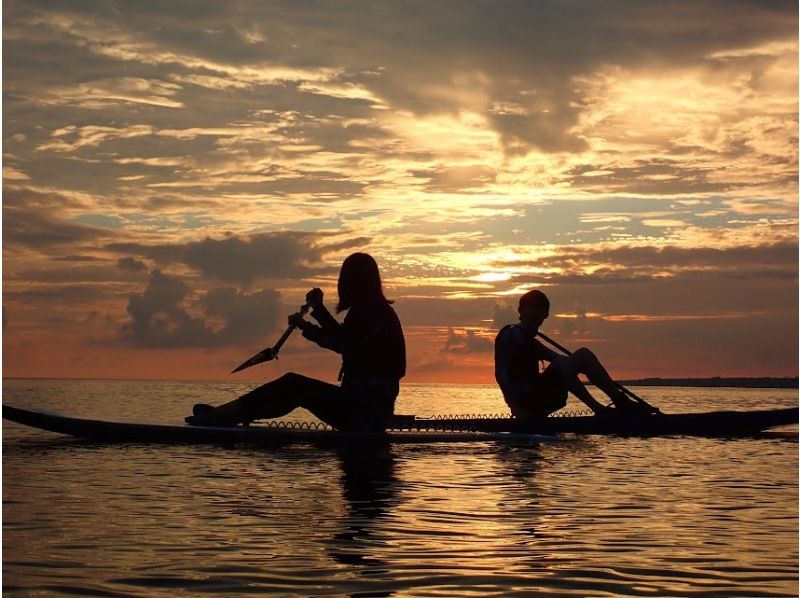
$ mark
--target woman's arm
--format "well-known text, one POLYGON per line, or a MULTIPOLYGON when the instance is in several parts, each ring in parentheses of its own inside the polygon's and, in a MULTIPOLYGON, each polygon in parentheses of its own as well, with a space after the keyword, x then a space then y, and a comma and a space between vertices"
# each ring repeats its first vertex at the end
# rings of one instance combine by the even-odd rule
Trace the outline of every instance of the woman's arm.
POLYGON ((298 313, 291 317, 299 316, 294 322, 301 330, 304 337, 327 349, 342 353, 342 326, 330 313, 323 304, 323 293, 321 289, 314 287, 306 296, 307 303, 312 307, 311 316, 320 324, 318 326, 304 320, 298 313))

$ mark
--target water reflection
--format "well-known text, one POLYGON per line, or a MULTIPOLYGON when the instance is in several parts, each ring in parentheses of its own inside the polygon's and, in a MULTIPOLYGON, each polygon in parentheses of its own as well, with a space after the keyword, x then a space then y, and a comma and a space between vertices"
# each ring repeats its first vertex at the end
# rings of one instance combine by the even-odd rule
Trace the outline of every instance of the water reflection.
MULTIPOLYGON (((301 444, 284 447, 109 445, 74 440, 3 423, 3 505, 4 590, 16 594, 128 595, 171 596, 177 593, 236 596, 272 593, 278 595, 546 595, 797 596, 797 434, 777 433, 734 441, 690 438, 638 439, 583 437, 535 446, 463 445, 402 445, 334 450, 301 444)), ((201 384, 25 381, 23 386, 35 388, 35 405, 58 411, 126 418, 180 421, 188 403, 219 401, 221 389, 201 384)), ((791 406, 796 404, 796 391, 664 389, 647 396, 673 412, 791 406)), ((440 413, 488 411, 486 393, 482 389, 444 385, 412 387, 404 391, 407 412, 428 412, 432 403, 440 413)), ((23 384, 12 380, 4 390, 4 401, 33 403, 14 389, 23 384)))
POLYGON ((494 456, 500 467, 500 472, 506 483, 498 484, 498 489, 507 491, 498 501, 498 508, 511 513, 524 512, 529 515, 519 520, 519 531, 530 538, 535 538, 538 534, 537 528, 542 490, 538 484, 536 476, 540 463, 540 456, 539 447, 521 447, 499 447, 494 456))
MULTIPOLYGON (((355 567, 354 572, 373 579, 390 573, 388 565, 380 556, 383 533, 381 527, 384 521, 389 518, 397 504, 399 484, 396 474, 396 459, 390 443, 370 443, 365 445, 358 444, 339 449, 336 454, 341 468, 341 482, 346 511, 341 524, 341 531, 333 535, 329 548, 330 557, 337 563, 355 567)), ((389 596, 390 592, 369 595, 389 596)))

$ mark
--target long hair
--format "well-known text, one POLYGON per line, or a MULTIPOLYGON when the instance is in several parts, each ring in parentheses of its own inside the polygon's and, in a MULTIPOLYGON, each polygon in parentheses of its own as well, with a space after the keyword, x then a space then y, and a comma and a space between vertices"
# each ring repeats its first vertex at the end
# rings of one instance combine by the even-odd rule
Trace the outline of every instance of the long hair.
POLYGON ((338 291, 339 301, 336 309, 338 313, 348 309, 355 304, 386 303, 393 303, 386 299, 383 293, 380 275, 376 261, 369 255, 365 253, 354 253, 347 257, 342 264, 338 281, 338 291))

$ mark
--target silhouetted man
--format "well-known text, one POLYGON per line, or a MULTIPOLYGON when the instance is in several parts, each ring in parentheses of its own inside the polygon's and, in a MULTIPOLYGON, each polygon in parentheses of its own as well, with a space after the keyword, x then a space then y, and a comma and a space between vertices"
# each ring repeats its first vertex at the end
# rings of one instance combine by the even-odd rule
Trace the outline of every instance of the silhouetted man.
POLYGON ((524 294, 519 301, 520 324, 505 326, 498 334, 495 341, 495 377, 502 390, 504 398, 514 416, 518 418, 544 417, 566 406, 568 391, 572 393, 596 414, 612 413, 617 410, 642 411, 643 407, 626 396, 613 381, 606 370, 590 349, 582 348, 569 355, 559 355, 535 339, 540 326, 549 315, 550 303, 545 294, 538 290, 533 290, 524 294), (583 374, 610 398, 616 409, 604 406, 595 399, 577 376, 583 374), (549 362, 543 372, 538 371, 540 361, 549 362))

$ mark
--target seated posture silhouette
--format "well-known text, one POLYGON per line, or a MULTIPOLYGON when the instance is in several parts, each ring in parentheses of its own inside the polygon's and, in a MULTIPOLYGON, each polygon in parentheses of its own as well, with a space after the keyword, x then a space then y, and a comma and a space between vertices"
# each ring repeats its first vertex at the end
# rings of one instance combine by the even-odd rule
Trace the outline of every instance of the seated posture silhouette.
POLYGON ((519 301, 520 324, 502 327, 495 340, 495 376, 506 402, 514 416, 518 418, 545 417, 566 405, 568 392, 571 392, 597 414, 612 413, 616 410, 641 411, 641 406, 627 397, 614 382, 596 356, 588 349, 582 348, 569 355, 559 355, 535 339, 542 322, 549 316, 549 301, 545 294, 536 289, 524 294, 519 301), (604 406, 595 399, 579 379, 577 374, 583 374, 610 398, 616 409, 604 406), (543 372, 539 371, 539 361, 545 361, 549 364, 543 372))
POLYGON ((298 407, 305 408, 324 422, 339 430, 381 430, 386 428, 393 414, 395 401, 399 391, 399 380, 405 375, 406 359, 404 335, 398 317, 383 293, 378 266, 372 257, 363 253, 355 253, 344 259, 339 276, 337 312, 348 311, 342 323, 338 322, 323 305, 323 291, 316 287, 305 295, 313 317, 319 325, 307 322, 299 312, 289 317, 289 323, 299 327, 305 338, 342 355, 341 384, 335 385, 294 373, 288 373, 228 403, 215 407, 202 404, 195 405, 193 415, 186 418, 187 423, 195 425, 233 425, 258 419, 282 417, 298 407))

